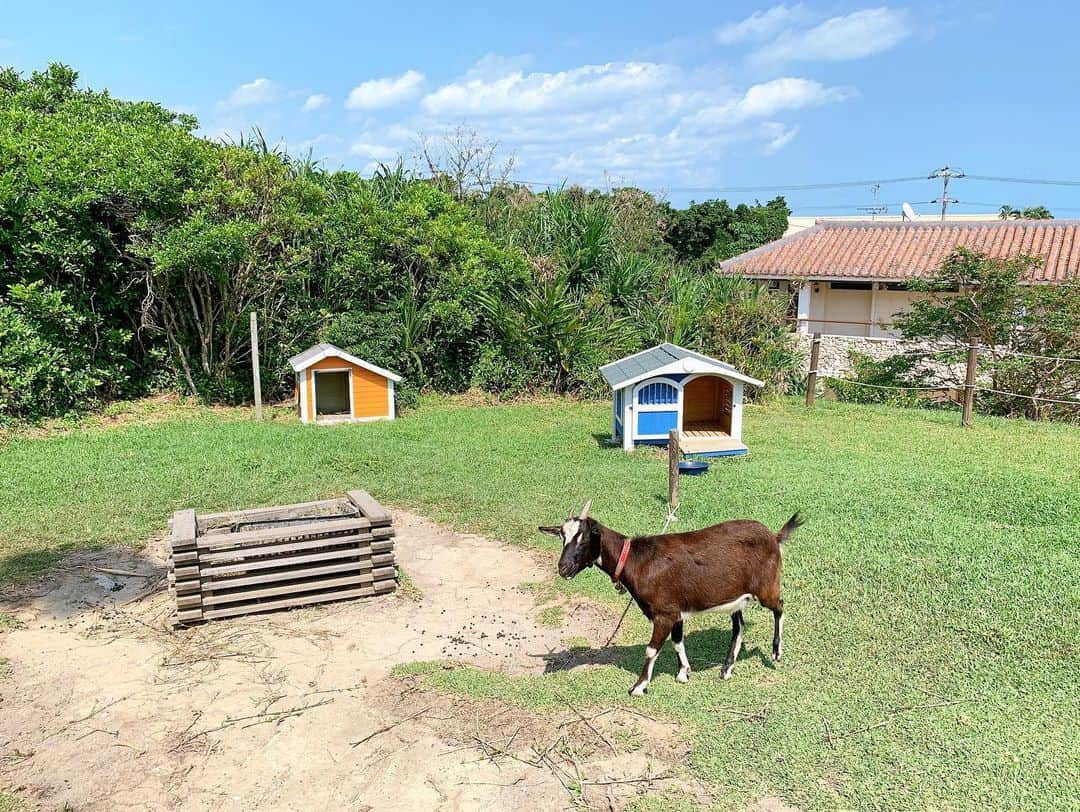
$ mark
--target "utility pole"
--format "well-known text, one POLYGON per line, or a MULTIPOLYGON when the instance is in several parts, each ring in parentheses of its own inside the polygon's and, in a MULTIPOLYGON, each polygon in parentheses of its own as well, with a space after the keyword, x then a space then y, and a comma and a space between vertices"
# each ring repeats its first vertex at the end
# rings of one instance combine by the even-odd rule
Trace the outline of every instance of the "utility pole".
POLYGON ((941 204, 941 220, 945 222, 948 204, 959 202, 954 198, 950 198, 948 194, 949 183, 951 179, 965 177, 964 171, 945 166, 936 170, 928 176, 928 179, 941 179, 943 183, 942 193, 940 198, 930 202, 941 204))

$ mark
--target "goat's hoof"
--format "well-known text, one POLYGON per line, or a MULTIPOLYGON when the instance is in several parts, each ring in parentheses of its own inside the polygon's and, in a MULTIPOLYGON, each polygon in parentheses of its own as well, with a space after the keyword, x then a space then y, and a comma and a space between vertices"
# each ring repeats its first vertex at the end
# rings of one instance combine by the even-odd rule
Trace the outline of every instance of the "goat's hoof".
POLYGON ((733 672, 733 668, 727 668, 722 673, 722 679, 726 681, 732 678, 733 672))
POLYGON ((680 671, 676 677, 677 682, 685 684, 689 682, 690 676, 690 672, 688 671, 684 672, 680 671))
POLYGON ((774 651, 772 655, 772 658, 774 662, 779 662, 781 659, 781 652, 779 651, 774 651))
POLYGON ((647 693, 648 689, 647 685, 639 684, 635 684, 629 691, 630 696, 640 697, 645 695, 647 693))

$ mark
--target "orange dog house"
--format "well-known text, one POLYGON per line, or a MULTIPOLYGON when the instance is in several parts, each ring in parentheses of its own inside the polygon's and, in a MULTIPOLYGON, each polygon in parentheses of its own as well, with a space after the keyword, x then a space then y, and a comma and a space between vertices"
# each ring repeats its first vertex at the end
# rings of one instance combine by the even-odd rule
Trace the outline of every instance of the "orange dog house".
POLYGON ((301 421, 305 423, 325 423, 390 420, 395 418, 395 383, 401 381, 400 376, 354 356, 329 343, 320 343, 288 360, 296 374, 296 393, 301 421))

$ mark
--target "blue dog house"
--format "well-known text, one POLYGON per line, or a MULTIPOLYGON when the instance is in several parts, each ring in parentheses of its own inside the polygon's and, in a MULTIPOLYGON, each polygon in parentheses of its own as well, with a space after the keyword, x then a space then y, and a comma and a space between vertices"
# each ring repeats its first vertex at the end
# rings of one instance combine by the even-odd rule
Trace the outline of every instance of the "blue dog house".
POLYGON ((676 429, 680 432, 680 446, 685 453, 713 456, 729 456, 746 454, 748 450, 741 440, 743 395, 745 385, 762 386, 762 382, 739 372, 731 365, 670 343, 664 343, 600 367, 600 371, 613 390, 613 437, 627 452, 642 444, 667 445, 669 430, 676 429))

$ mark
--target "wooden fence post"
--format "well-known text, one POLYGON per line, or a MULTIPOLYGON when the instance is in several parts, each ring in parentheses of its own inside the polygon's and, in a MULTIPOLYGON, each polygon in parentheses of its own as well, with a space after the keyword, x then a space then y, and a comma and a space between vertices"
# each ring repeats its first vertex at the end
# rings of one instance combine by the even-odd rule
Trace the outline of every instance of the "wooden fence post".
POLYGON ((251 351, 253 375, 253 383, 256 417, 257 421, 262 419, 261 381, 260 372, 258 342, 258 332, 257 315, 254 310, 250 314, 251 346, 251 351))
POLYGON ((977 339, 973 334, 969 339, 969 343, 964 393, 962 417, 962 426, 966 427, 971 425, 975 387, 978 349, 977 339))
POLYGON ((669 459, 669 487, 668 491, 669 503, 669 514, 674 514, 679 506, 679 433, 677 429, 671 429, 669 433, 668 453, 669 459))
POLYGON ((815 399, 815 395, 821 339, 821 332, 815 332, 812 339, 811 352, 807 380, 805 405, 808 407, 813 407, 815 399))

